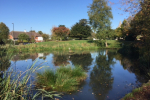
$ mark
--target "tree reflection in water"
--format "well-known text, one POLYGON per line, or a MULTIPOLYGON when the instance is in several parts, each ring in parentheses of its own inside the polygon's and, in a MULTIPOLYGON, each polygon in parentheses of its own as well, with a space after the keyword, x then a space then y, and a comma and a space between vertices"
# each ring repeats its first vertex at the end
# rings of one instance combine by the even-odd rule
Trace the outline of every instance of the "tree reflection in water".
POLYGON ((89 69, 90 64, 91 65, 93 60, 90 53, 83 53, 79 54, 74 54, 70 56, 70 60, 73 64, 74 65, 79 65, 86 71, 90 70, 89 69))
POLYGON ((92 71, 90 75, 90 86, 91 86, 93 91, 95 95, 97 100, 104 100, 106 99, 109 92, 112 88, 112 86, 114 79, 112 76, 112 71, 111 73, 112 66, 116 63, 113 60, 113 58, 115 54, 114 52, 110 52, 106 50, 107 51, 101 51, 99 52, 97 57, 96 58, 96 65, 94 66, 92 71))
POLYGON ((70 63, 68 61, 68 56, 70 55, 63 54, 65 55, 55 54, 53 56, 53 64, 56 66, 66 65, 65 66, 70 63))

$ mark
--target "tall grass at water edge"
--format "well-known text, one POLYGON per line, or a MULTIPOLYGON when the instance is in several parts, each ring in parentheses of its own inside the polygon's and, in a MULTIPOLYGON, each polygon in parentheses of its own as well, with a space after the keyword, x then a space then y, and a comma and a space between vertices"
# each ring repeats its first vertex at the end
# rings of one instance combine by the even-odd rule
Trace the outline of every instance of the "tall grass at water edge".
POLYGON ((83 69, 79 66, 74 67, 76 68, 72 68, 69 66, 65 66, 67 67, 61 67, 56 70, 57 71, 49 70, 45 70, 45 71, 41 73, 37 73, 37 78, 36 83, 37 87, 45 86, 44 89, 47 90, 52 90, 62 92, 67 92, 65 93, 69 92, 74 91, 78 89, 78 85, 79 85, 81 81, 85 80, 87 75, 86 74, 85 70, 84 72, 83 69))
POLYGON ((9 72, 4 72, 3 75, 4 73, 3 77, 0 78, 0 99, 3 100, 33 100, 37 98, 41 93, 42 95, 43 96, 53 98, 55 96, 59 96, 59 94, 58 94, 54 91, 49 92, 45 91, 42 89, 38 89, 36 94, 33 94, 31 93, 33 88, 32 89, 33 84, 34 83, 30 82, 29 81, 31 77, 31 73, 32 74, 37 70, 43 68, 41 67, 39 68, 38 66, 34 68, 35 62, 29 69, 23 72, 18 73, 14 73, 13 70, 7 71, 9 72))
POLYGON ((2 71, 1 69, 0 72, 0 100, 33 100, 37 98, 41 93, 42 95, 43 99, 44 98, 43 96, 53 98, 55 96, 60 96, 54 91, 49 92, 42 90, 44 89, 39 89, 35 92, 37 92, 35 95, 31 93, 33 88, 32 89, 33 83, 29 81, 31 77, 31 73, 32 74, 37 70, 43 68, 38 66, 35 67, 35 65, 36 61, 30 68, 23 72, 19 72, 19 73, 14 71, 12 67, 11 69, 10 63, 12 52, 11 53, 9 49, 8 51, 9 46, 7 47, 0 46, 0 67, 2 67, 8 64, 8 68, 10 65, 10 69, 6 71, 7 70, 2 71))

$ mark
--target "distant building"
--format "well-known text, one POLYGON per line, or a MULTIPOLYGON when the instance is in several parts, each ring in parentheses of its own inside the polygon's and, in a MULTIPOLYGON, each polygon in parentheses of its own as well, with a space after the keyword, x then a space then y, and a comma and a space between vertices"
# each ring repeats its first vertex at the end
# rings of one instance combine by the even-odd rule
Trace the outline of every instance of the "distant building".
POLYGON ((39 34, 35 32, 29 32, 23 31, 25 32, 21 31, 11 31, 9 34, 9 39, 13 39, 11 40, 16 41, 18 40, 18 36, 23 33, 24 33, 29 36, 30 39, 33 38, 35 39, 35 42, 42 42, 43 41, 43 37, 39 34))
POLYGON ((119 28, 121 28, 122 22, 120 20, 118 27, 119 28))

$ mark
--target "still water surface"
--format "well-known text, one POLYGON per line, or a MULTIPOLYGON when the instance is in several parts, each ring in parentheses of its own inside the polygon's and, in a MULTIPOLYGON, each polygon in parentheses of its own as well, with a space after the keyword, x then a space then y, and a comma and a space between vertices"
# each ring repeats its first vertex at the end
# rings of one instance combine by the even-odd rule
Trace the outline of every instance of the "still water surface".
MULTIPOLYGON (((11 61, 11 67, 13 67, 15 71, 24 71, 28 69, 35 61, 37 61, 35 65, 36 66, 48 66, 37 71, 43 71, 50 68, 55 70, 56 68, 63 67, 62 65, 71 65, 69 66, 79 65, 83 67, 83 69, 87 71, 87 75, 88 75, 87 79, 81 84, 80 89, 79 89, 75 92, 68 94, 63 95, 60 99, 61 100, 117 100, 121 98, 126 94, 130 92, 135 88, 139 86, 143 83, 147 81, 147 80, 142 77, 144 76, 140 76, 139 72, 134 70, 133 69, 133 65, 131 59, 124 57, 115 50, 109 50, 88 51, 72 52, 71 53, 58 51, 46 53, 40 53, 22 54, 15 54, 11 61)), ((32 77, 32 81, 34 81, 35 77, 32 77)))

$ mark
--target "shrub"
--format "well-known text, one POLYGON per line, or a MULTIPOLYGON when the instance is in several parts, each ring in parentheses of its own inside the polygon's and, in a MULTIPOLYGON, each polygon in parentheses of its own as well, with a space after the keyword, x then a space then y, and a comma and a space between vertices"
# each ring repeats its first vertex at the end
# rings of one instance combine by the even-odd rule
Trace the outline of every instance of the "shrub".
POLYGON ((98 40, 95 40, 94 43, 98 46, 105 47, 105 41, 101 40, 102 41, 98 40))

